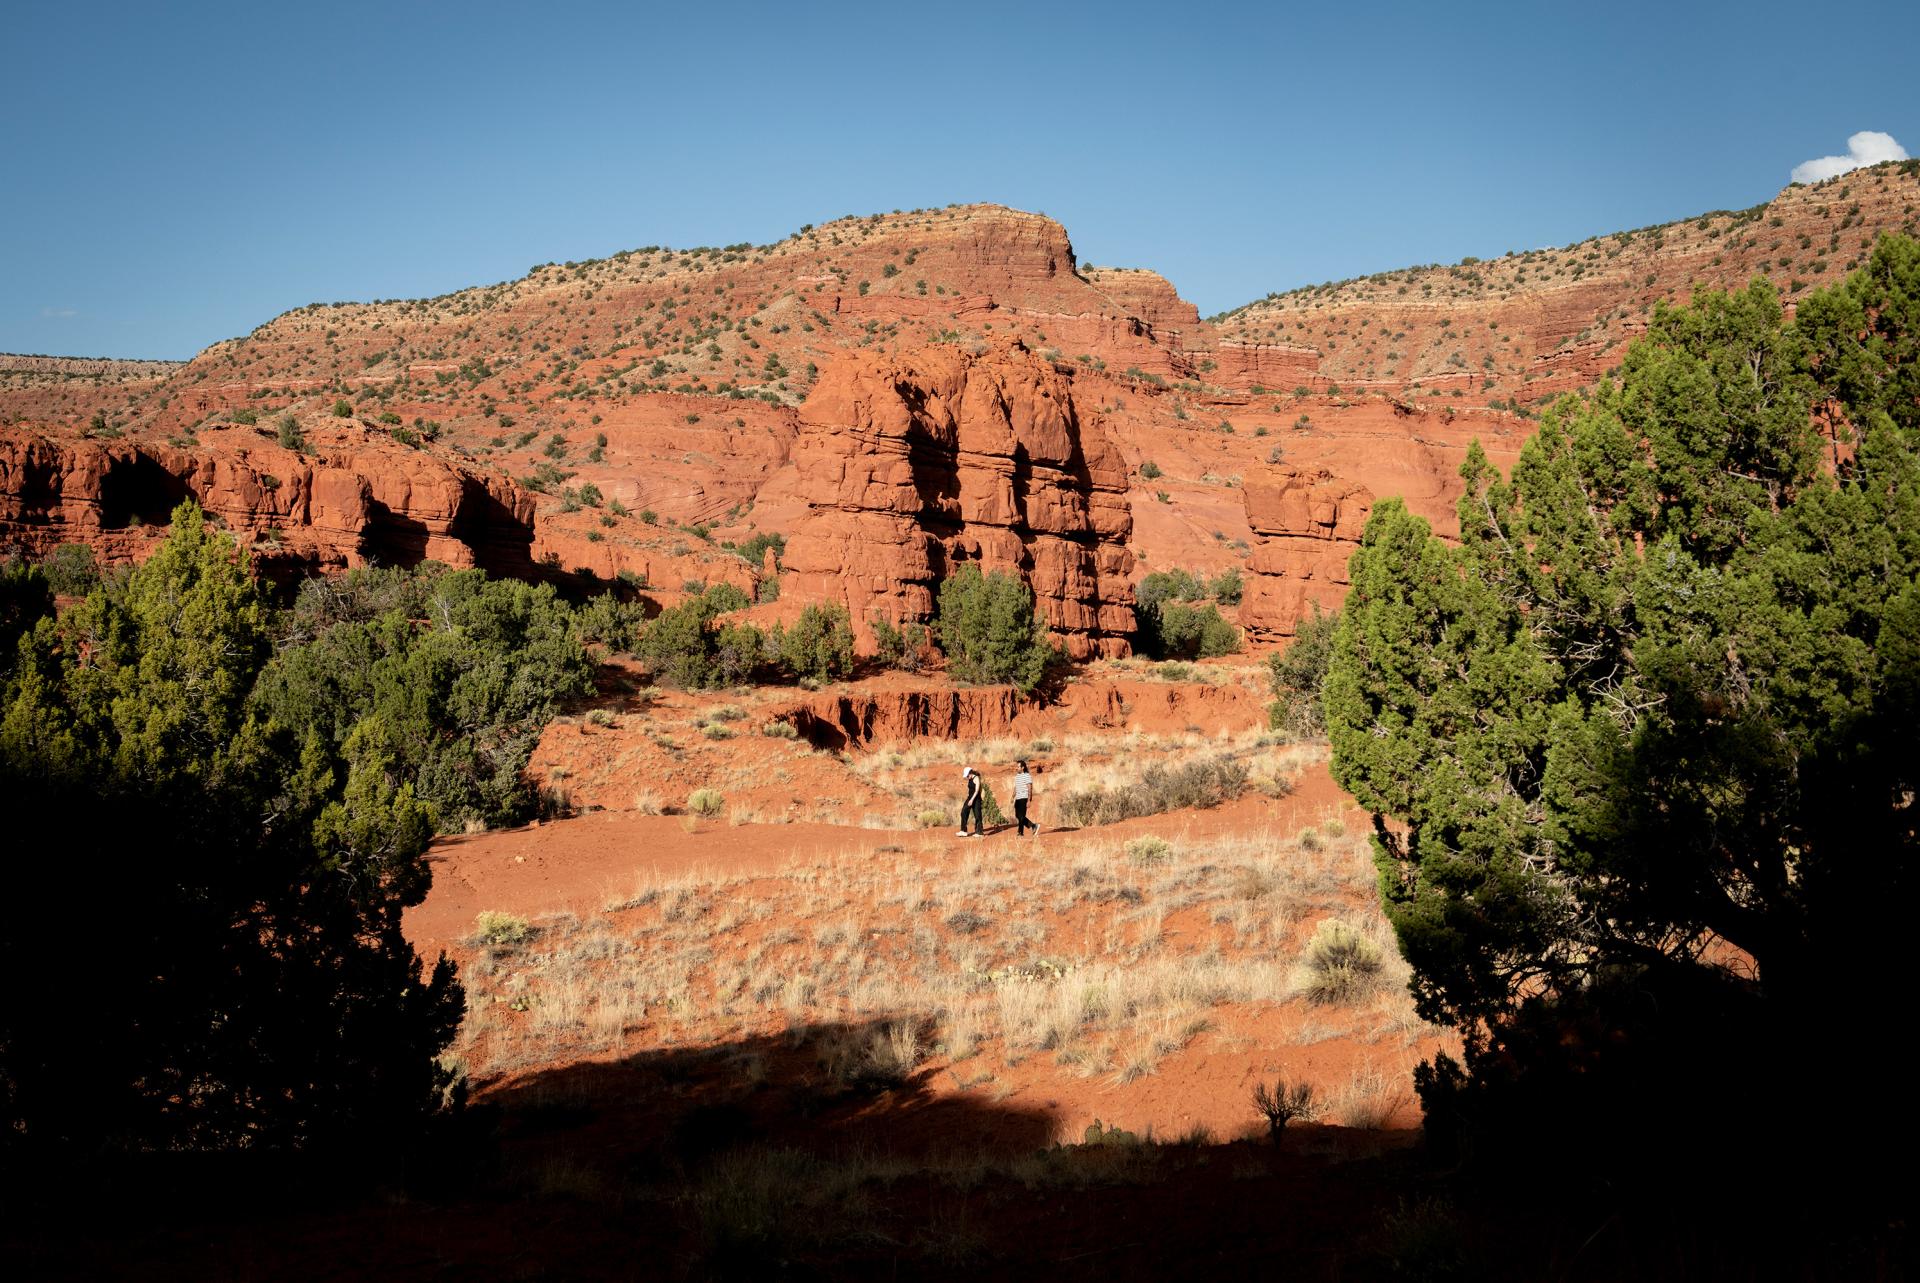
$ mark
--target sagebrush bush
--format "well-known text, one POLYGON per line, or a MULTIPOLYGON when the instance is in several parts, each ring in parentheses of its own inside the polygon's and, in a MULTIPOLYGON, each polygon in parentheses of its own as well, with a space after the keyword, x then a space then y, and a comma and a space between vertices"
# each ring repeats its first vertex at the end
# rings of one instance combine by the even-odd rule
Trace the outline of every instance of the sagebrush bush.
POLYGON ((686 804, 689 812, 700 817, 710 818, 719 814, 725 806, 724 796, 719 791, 709 788, 700 788, 690 793, 686 804))
POLYGON ((1248 767, 1231 757, 1222 756, 1173 766, 1157 764, 1148 768, 1137 780, 1109 787, 1098 786, 1068 792, 1057 802, 1062 821, 1078 826, 1101 825, 1176 809, 1212 807, 1237 798, 1247 785, 1248 767))
POLYGON ((1144 864, 1164 862, 1170 858, 1173 848, 1171 843, 1160 837, 1148 835, 1133 839, 1126 844, 1125 849, 1128 859, 1137 864, 1144 864))
POLYGON ((1354 1001, 1367 996, 1379 989, 1384 979, 1385 957, 1381 947, 1355 927, 1337 919, 1326 919, 1320 923, 1302 955, 1303 992, 1314 1004, 1329 1005, 1354 1001))
POLYGON ((476 916, 474 937, 483 944, 494 947, 512 947, 523 943, 532 936, 532 927, 526 919, 504 911, 486 910, 476 916))

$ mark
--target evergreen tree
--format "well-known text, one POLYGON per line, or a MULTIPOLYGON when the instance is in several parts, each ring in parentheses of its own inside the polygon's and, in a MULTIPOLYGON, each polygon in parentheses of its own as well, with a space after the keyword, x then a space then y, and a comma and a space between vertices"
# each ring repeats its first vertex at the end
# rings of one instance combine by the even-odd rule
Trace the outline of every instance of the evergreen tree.
POLYGON ((298 732, 268 716, 254 694, 272 651, 271 615, 239 551, 186 503, 155 556, 58 619, 42 612, 19 642, 5 671, 0 736, 0 807, 9 818, 16 912, 0 941, 0 965, 23 982, 0 1008, 0 1085, 10 1145, 165 1149, 277 1145, 371 1146, 401 1138, 438 1104, 449 1080, 435 1058, 452 1041, 462 993, 445 958, 427 972, 401 932, 401 912, 426 894, 427 815, 395 768, 391 737, 372 721, 350 735, 340 773, 318 726, 298 732))
POLYGON ((1032 592, 1018 576, 999 571, 984 575, 977 564, 968 563, 942 584, 939 596, 939 618, 936 631, 951 672, 962 681, 1012 684, 1024 693, 1036 688, 1058 657, 1035 610, 1032 592))
POLYGON ((1430 1123, 1492 1118, 1491 1100, 1517 1098, 1579 1121, 1596 1147, 1668 1126, 1746 1128, 1809 1068, 1801 1051, 1842 1040, 1879 1066, 1893 1058, 1860 1046, 1903 963, 1897 946, 1913 884, 1920 763, 1920 362, 1920 247, 1890 236, 1846 284, 1808 298, 1791 324, 1766 283, 1660 310, 1614 379, 1549 411, 1506 480, 1475 446, 1462 469, 1461 544, 1450 548, 1396 500, 1378 504, 1351 564, 1351 587, 1324 690, 1336 779, 1372 811, 1385 904, 1411 965, 1421 1014, 1462 1030, 1465 1070, 1443 1057, 1420 1075, 1430 1123))

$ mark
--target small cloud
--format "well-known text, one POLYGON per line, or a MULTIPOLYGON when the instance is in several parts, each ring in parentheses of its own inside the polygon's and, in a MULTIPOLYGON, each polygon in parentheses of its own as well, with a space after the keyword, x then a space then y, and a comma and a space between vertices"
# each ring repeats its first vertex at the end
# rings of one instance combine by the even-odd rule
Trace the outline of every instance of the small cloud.
POLYGON ((42 307, 41 312, 42 319, 71 319, 79 314, 77 309, 69 307, 42 307))
POLYGON ((1858 168, 1884 162, 1908 159, 1908 153, 1890 134, 1877 131, 1862 131, 1849 136, 1847 155, 1819 157, 1796 166, 1791 173, 1792 181, 1802 183, 1815 183, 1841 175, 1858 168))

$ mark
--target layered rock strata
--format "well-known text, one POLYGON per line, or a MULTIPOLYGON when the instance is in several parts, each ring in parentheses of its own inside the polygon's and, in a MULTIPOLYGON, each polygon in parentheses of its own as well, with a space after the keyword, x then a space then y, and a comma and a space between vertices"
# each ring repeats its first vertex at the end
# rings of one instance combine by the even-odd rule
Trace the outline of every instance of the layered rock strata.
POLYGON ((787 545, 785 597, 846 604, 866 642, 874 616, 895 622, 931 619, 940 582, 966 563, 1018 573, 1031 587, 1045 623, 1074 658, 1125 656, 1134 624, 1127 539, 1131 531, 1125 466, 1097 420, 1074 401, 1071 376, 1016 340, 973 352, 942 344, 898 356, 852 353, 829 369, 803 407, 790 470, 772 489, 791 491, 806 504, 787 545))

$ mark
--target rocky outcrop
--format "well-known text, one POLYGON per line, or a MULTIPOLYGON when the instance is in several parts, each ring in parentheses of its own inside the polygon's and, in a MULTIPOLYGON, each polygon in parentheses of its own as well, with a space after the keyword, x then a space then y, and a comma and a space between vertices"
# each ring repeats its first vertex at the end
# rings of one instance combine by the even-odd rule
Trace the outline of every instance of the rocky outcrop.
POLYGON ((1133 626, 1125 467, 1096 419, 1074 402, 1071 377, 1018 341, 1009 341, 974 354, 954 345, 937 345, 897 357, 852 352, 828 369, 803 407, 789 475, 773 488, 797 494, 806 507, 788 540, 784 597, 846 604, 865 641, 874 615, 894 621, 931 619, 939 583, 965 563, 1017 572, 1032 586, 1042 617, 1074 658, 1127 655, 1133 626))
POLYGON ((1331 472, 1292 470, 1277 480, 1247 483, 1243 489, 1247 520, 1258 541, 1247 564, 1250 575, 1241 606, 1240 623, 1254 640, 1269 642, 1292 636, 1298 620, 1314 607, 1337 609, 1348 587, 1347 561, 1359 541, 1374 496, 1359 483, 1336 479, 1331 472))
POLYGON ((1209 733, 1246 730, 1264 721, 1263 696, 1238 683, 1211 685, 1158 681, 1102 680, 1071 682, 1052 700, 1021 696, 1010 687, 957 687, 943 683, 846 687, 818 694, 771 713, 772 719, 790 724, 808 741, 823 748, 860 748, 924 740, 984 740, 1004 736, 1132 729, 1164 731, 1200 726, 1209 733))
POLYGON ((58 441, 35 433, 0 438, 0 542, 42 554, 63 542, 88 542, 108 561, 139 558, 180 500, 191 497, 222 525, 249 544, 265 569, 338 569, 371 562, 406 565, 429 559, 503 573, 530 573, 534 513, 531 497, 504 478, 476 473, 427 455, 398 448, 331 451, 313 457, 280 447, 267 438, 186 449, 134 441, 58 441))
POLYGON ((1160 331, 1180 331, 1198 329, 1202 323, 1196 306, 1180 296, 1173 284, 1157 272, 1145 269, 1087 268, 1081 274, 1098 292, 1113 304, 1113 310, 1120 315, 1135 317, 1160 331))

